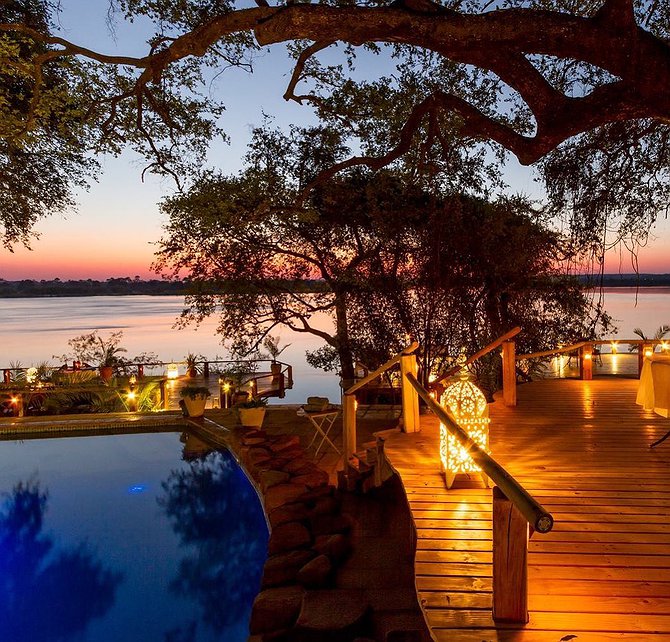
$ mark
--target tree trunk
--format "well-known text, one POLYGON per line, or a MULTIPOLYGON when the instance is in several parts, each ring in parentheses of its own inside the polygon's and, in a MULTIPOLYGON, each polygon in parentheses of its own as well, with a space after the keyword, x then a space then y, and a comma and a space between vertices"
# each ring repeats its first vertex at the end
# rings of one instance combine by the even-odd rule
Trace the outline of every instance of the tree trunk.
POLYGON ((337 348, 340 363, 340 368, 341 384, 344 390, 353 385, 355 378, 354 358, 351 348, 349 335, 346 302, 346 293, 335 291, 336 332, 337 348))

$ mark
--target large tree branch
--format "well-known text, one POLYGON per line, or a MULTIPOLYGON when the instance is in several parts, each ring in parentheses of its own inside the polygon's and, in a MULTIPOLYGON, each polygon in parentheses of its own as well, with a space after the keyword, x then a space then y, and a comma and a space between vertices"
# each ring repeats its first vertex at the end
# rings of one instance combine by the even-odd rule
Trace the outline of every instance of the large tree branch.
POLYGON ((415 107, 393 150, 378 158, 357 158, 337 166, 341 168, 363 163, 378 167, 397 158, 420 126, 423 117, 435 109, 456 111, 464 121, 463 134, 494 140, 516 154, 523 163, 531 163, 568 138, 602 124, 640 118, 670 122, 670 92, 663 90, 670 85, 670 49, 667 44, 633 23, 632 0, 608 0, 592 18, 535 9, 507 9, 478 14, 464 14, 440 9, 432 3, 413 3, 409 6, 374 7, 298 4, 290 6, 243 9, 220 15, 190 32, 164 43, 162 49, 141 58, 105 55, 73 44, 61 38, 42 34, 24 25, 0 24, 0 31, 20 33, 57 48, 59 56, 82 56, 105 64, 131 66, 141 70, 133 93, 139 98, 145 85, 158 80, 169 65, 188 56, 202 56, 222 38, 251 30, 261 45, 304 39, 315 43, 300 56, 287 91, 288 97, 302 99, 293 93, 306 60, 329 43, 341 41, 356 45, 368 42, 402 43, 431 50, 452 60, 490 70, 518 91, 535 116, 538 128, 534 137, 524 136, 456 96, 438 92, 415 107), (568 97, 553 89, 525 57, 531 54, 578 60, 603 68, 619 79, 577 99, 568 97))

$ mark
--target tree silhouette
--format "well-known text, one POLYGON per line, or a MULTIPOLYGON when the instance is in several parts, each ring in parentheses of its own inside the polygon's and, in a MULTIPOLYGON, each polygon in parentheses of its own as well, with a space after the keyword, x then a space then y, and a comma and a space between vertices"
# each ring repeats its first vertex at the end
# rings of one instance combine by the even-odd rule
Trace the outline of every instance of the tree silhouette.
MULTIPOLYGON (((190 462, 188 469, 174 470, 163 484, 165 494, 158 501, 168 517, 186 552, 179 566, 179 573, 171 584, 171 590, 180 595, 191 596, 199 602, 202 609, 202 620, 217 632, 248 617, 253 600, 258 592, 267 546, 267 525, 255 491, 229 453, 216 451, 190 462)), ((192 631, 187 622, 181 630, 169 632, 170 640, 191 639, 192 631)))
POLYGON ((72 635, 83 632, 92 619, 103 616, 114 603, 116 590, 122 579, 122 575, 105 568, 92 552, 83 545, 71 549, 57 550, 53 538, 43 533, 44 514, 47 508, 48 494, 40 489, 39 482, 30 479, 27 483, 19 482, 10 493, 5 494, 0 509, 0 628, 2 639, 14 642, 54 642, 68 639, 72 635))

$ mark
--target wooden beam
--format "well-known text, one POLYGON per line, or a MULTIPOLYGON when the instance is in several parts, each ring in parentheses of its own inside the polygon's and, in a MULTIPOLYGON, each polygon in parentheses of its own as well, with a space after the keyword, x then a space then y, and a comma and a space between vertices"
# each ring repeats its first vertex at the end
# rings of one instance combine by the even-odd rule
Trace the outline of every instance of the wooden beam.
POLYGON ((525 518, 497 486, 493 488, 492 511, 493 593, 493 619, 497 622, 527 623, 529 619, 528 612, 528 570, 527 566, 529 525, 525 518))
POLYGON ((580 365, 580 378, 583 380, 593 380, 593 347, 591 344, 587 343, 580 348, 580 357, 579 361, 580 365))
POLYGON ((515 342, 507 340, 502 345, 502 352, 503 364, 502 368, 503 384, 503 401, 506 406, 514 408, 517 404, 516 377, 515 342))
POLYGON ((357 404, 355 396, 348 394, 342 394, 343 428, 344 460, 345 470, 350 459, 356 451, 356 408, 357 404))
POLYGON ((405 375, 412 374, 415 378, 418 373, 417 357, 413 354, 407 355, 400 355, 401 381, 402 407, 403 426, 402 430, 407 433, 418 432, 420 429, 419 404, 417 392, 407 380, 405 375))

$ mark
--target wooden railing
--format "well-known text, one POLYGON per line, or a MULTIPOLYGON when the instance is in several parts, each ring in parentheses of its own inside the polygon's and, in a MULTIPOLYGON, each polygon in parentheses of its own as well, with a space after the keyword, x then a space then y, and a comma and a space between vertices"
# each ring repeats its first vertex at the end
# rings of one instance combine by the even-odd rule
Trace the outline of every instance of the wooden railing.
MULTIPOLYGON (((413 342, 378 368, 360 380, 342 393, 344 456, 345 468, 356 451, 356 400, 355 393, 369 383, 391 368, 399 364, 402 374, 410 372, 416 375, 418 370, 415 352, 419 346, 418 342, 413 342)), ((412 391, 411 387, 404 383, 404 375, 401 380, 402 384, 402 408, 403 428, 404 432, 412 432, 419 429, 419 417, 418 398, 412 391)))
POLYGON ((593 376, 593 365, 594 347, 602 345, 612 345, 617 347, 623 345, 635 345, 640 346, 637 353, 638 361, 638 377, 641 372, 644 360, 652 355, 655 346, 669 344, 669 340, 661 339, 616 339, 585 340, 566 346, 561 346, 544 351, 515 355, 515 341, 506 341, 503 345, 503 402, 508 406, 516 406, 516 363, 520 361, 538 358, 542 358, 569 353, 577 353, 579 364, 579 378, 585 380, 591 380, 593 376))
POLYGON ((496 621, 519 622, 524 623, 528 621, 528 579, 527 568, 528 540, 532 532, 547 533, 552 529, 554 521, 552 515, 541 506, 515 479, 467 434, 449 410, 435 401, 412 373, 406 373, 404 377, 445 427, 458 441, 487 476, 494 481, 492 515, 493 582, 493 617, 496 621))

